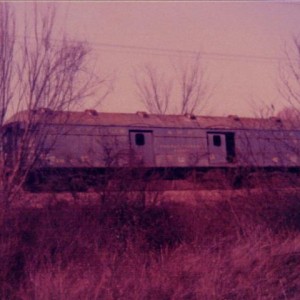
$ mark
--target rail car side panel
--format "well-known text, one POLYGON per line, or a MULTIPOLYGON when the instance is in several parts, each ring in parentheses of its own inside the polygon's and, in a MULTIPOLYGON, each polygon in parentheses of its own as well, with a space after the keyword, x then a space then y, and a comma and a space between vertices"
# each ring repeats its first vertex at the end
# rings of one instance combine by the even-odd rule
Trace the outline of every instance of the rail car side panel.
POLYGON ((50 166, 55 167, 86 167, 96 167, 128 166, 129 156, 129 141, 125 129, 107 128, 99 128, 99 126, 75 126, 71 127, 63 126, 60 132, 55 128, 53 128, 52 133, 47 136, 45 144, 45 150, 47 154, 44 160, 50 166))
POLYGON ((133 157, 144 156, 143 167, 233 167, 239 166, 264 167, 296 167, 300 165, 300 133, 297 129, 292 131, 274 130, 249 130, 243 129, 233 130, 189 129, 167 128, 158 128, 93 126, 61 126, 55 125, 48 128, 49 132, 44 146, 46 154, 40 163, 51 167, 88 167, 92 168, 140 166, 138 162, 134 162, 133 157), (231 135, 232 149, 228 148, 228 135, 231 135), (143 142, 136 140, 136 134, 144 141, 145 145, 135 145, 143 142), (231 158, 227 155, 231 152, 231 158))
POLYGON ((154 144, 156 164, 157 167, 187 167, 208 166, 208 155, 206 137, 205 131, 200 129, 185 129, 171 128, 167 129, 159 128, 154 131, 154 144))
POLYGON ((237 136, 236 141, 239 165, 243 166, 264 167, 295 167, 300 165, 299 155, 300 143, 300 132, 296 131, 252 130, 238 130, 236 136, 237 136))

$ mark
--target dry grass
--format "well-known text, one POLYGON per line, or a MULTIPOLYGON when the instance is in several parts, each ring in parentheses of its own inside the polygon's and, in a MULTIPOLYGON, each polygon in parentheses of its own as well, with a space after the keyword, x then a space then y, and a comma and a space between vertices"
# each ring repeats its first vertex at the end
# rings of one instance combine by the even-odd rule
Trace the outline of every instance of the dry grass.
POLYGON ((61 203, 42 208, 31 208, 14 210, 8 213, 0 231, 0 299, 147 299, 151 300, 170 299, 300 299, 300 197, 281 197, 269 194, 268 196, 239 198, 235 199, 226 198, 222 201, 216 202, 200 201, 196 207, 182 204, 162 203, 145 207, 138 201, 133 202, 125 198, 103 202, 98 205, 81 206, 77 204, 61 203))

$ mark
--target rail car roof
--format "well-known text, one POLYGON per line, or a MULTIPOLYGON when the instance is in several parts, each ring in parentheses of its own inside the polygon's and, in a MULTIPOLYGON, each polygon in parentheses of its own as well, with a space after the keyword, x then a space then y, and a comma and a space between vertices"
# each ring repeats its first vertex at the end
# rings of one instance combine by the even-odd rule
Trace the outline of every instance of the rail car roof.
POLYGON ((53 111, 46 109, 42 109, 34 111, 22 111, 12 116, 6 123, 23 122, 27 123, 31 120, 30 122, 43 122, 48 124, 81 125, 138 127, 187 128, 227 129, 272 129, 276 130, 285 129, 300 129, 300 122, 294 122, 277 118, 244 118, 236 116, 221 117, 185 115, 162 115, 148 114, 144 112, 130 113, 107 113, 97 112, 93 110, 87 110, 83 112, 77 112, 53 111))

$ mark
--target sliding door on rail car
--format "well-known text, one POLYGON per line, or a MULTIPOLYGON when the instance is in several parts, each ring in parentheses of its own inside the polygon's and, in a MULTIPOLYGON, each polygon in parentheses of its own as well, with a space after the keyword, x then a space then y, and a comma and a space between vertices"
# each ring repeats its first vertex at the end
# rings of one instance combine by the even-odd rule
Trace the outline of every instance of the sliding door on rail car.
POLYGON ((230 132, 209 132, 211 133, 207 133, 208 149, 209 155, 209 160, 210 164, 222 164, 233 163, 235 159, 235 144, 234 133, 230 132))
POLYGON ((153 140, 153 132, 151 131, 135 130, 130 130, 129 132, 131 149, 133 152, 133 157, 132 164, 135 165, 149 166, 150 167, 154 165, 154 161, 153 140))

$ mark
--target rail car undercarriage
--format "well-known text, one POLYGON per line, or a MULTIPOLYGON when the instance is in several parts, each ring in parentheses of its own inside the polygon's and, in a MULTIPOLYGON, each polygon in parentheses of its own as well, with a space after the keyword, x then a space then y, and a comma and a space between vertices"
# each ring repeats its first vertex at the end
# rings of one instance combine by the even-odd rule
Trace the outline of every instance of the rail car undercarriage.
POLYGON ((281 169, 272 167, 270 168, 130 168, 55 168, 40 168, 30 172, 24 184, 24 190, 32 192, 55 192, 76 191, 80 192, 93 191, 99 191, 108 189, 132 191, 139 190, 159 191, 170 190, 197 190, 232 189, 266 187, 287 187, 300 186, 300 168, 291 168, 281 169))

